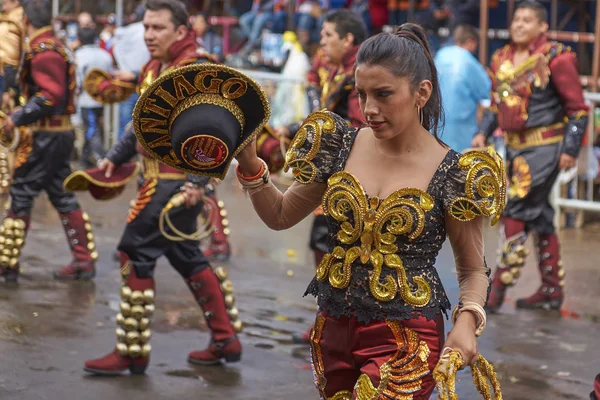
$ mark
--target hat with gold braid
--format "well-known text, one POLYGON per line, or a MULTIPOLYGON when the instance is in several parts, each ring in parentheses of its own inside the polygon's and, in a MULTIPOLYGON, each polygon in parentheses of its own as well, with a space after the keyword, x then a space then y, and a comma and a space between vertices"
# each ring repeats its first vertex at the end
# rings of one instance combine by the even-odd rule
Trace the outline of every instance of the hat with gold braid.
POLYGON ((83 82, 83 88, 94 100, 103 104, 111 104, 124 101, 134 93, 136 88, 136 84, 131 82, 126 82, 113 78, 111 74, 98 68, 92 68, 86 75, 83 82))
POLYGON ((155 80, 142 94, 136 104, 133 115, 133 125, 136 136, 147 153, 161 162, 187 173, 223 178, 233 158, 262 131, 270 116, 270 109, 266 95, 257 83, 237 70, 221 65, 206 63, 190 65, 168 71, 155 80))

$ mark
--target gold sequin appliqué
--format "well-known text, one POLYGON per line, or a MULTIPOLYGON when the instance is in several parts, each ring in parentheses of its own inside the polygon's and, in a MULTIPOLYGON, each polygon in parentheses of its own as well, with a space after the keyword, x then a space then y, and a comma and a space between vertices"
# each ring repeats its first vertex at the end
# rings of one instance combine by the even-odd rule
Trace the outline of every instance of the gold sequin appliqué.
POLYGON ((479 216, 493 216, 492 226, 499 220, 506 203, 506 190, 504 164, 502 159, 491 147, 486 151, 474 151, 466 152, 459 160, 458 165, 460 169, 467 172, 465 186, 466 197, 458 197, 451 202, 449 212, 452 217, 460 221, 470 221, 479 216))
POLYGON ((32 150, 33 142, 33 135, 28 131, 21 131, 22 135, 21 140, 18 145, 15 151, 15 155, 14 168, 18 168, 26 162, 30 155, 32 150))
POLYGON ((422 378, 430 373, 428 362, 430 351, 426 342, 422 341, 417 333, 401 326, 399 321, 387 321, 388 325, 394 334, 397 343, 398 349, 394 356, 380 367, 380 382, 376 389, 368 375, 362 374, 359 378, 355 387, 356 400, 376 400, 381 399, 412 400, 414 394, 422 388, 422 378))
POLYGON ((314 112, 305 121, 295 136, 285 157, 285 171, 291 168, 294 176, 297 181, 304 184, 313 183, 317 172, 315 165, 312 161, 320 150, 322 135, 335 133, 335 123, 333 117, 325 112, 314 112), (303 147, 307 141, 313 142, 309 150, 305 155, 303 147))
POLYGON ((532 183, 532 179, 530 171, 530 167, 524 157, 518 156, 513 159, 511 168, 512 170, 511 184, 509 190, 509 198, 524 198, 529 193, 532 183))
POLYGON ((315 324, 310 334, 310 346, 312 367, 313 373, 314 383, 319 392, 321 398, 326 399, 325 389, 327 380, 324 375, 324 368, 320 343, 323 330, 325 324, 326 318, 322 316, 318 316, 316 319, 315 324))
POLYGON ((156 192, 156 187, 158 182, 158 178, 153 178, 149 179, 146 179, 138 191, 135 203, 128 213, 127 223, 130 223, 137 218, 137 217, 151 200, 152 195, 156 192))
POLYGON ((316 276, 318 280, 328 279, 332 286, 341 289, 346 288, 350 282, 352 264, 358 259, 365 265, 370 263, 373 269, 369 279, 370 292, 377 300, 385 302, 393 300, 398 292, 406 303, 416 307, 425 306, 430 300, 431 290, 427 281, 421 277, 414 277, 413 281, 417 288, 411 291, 403 263, 398 254, 397 235, 405 235, 412 239, 417 238, 422 232, 425 222, 425 212, 431 210, 434 205, 433 198, 427 193, 417 189, 407 188, 396 191, 382 201, 375 197, 369 199, 357 178, 348 172, 343 171, 333 174, 328 181, 328 188, 324 195, 322 204, 325 215, 329 215, 341 224, 336 238, 343 244, 350 245, 361 242, 347 250, 340 246, 335 247, 331 253, 326 254, 317 269, 316 276), (380 282, 383 265, 396 271, 398 280, 386 275, 385 282, 380 282))
POLYGON ((534 54, 516 68, 510 60, 506 60, 500 65, 496 74, 499 83, 495 92, 498 100, 506 103, 510 108, 522 102, 520 92, 531 93, 531 84, 536 87, 543 88, 547 86, 549 82, 550 72, 548 56, 542 54, 534 54))

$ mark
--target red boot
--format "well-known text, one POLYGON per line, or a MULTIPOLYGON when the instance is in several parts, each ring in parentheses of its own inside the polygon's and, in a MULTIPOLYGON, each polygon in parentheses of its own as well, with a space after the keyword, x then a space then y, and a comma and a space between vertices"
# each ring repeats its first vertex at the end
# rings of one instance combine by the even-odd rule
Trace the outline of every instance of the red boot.
POLYGON ((222 201, 217 201, 214 193, 208 195, 206 200, 211 209, 210 217, 214 228, 210 238, 210 243, 208 247, 204 252, 204 254, 210 261, 226 261, 230 258, 231 252, 228 237, 230 233, 229 224, 227 217, 227 212, 222 201))
POLYGON ((239 311, 234 306, 235 301, 233 297, 233 285, 227 278, 227 272, 222 268, 218 268, 214 271, 209 267, 188 278, 188 284, 197 301, 203 309, 206 320, 212 334, 211 341, 207 349, 200 351, 192 351, 188 357, 188 362, 201 365, 211 365, 220 364, 221 358, 228 362, 236 362, 241 360, 242 348, 236 332, 241 331, 242 325, 239 319, 239 311))
POLYGON ((60 214, 60 218, 72 253, 73 258, 72 262, 53 274, 55 279, 62 280, 89 280, 94 278, 95 274, 95 261, 98 257, 98 253, 95 250, 95 243, 89 216, 82 212, 79 208, 69 213, 60 214))
POLYGON ((533 295, 527 298, 518 300, 516 306, 522 309, 560 309, 564 298, 563 290, 565 273, 560 260, 558 239, 555 233, 550 235, 540 235, 538 240, 539 268, 542 280, 542 285, 533 295))
POLYGON ((498 311, 504 302, 507 287, 513 286, 520 275, 520 270, 524 265, 528 252, 524 245, 527 238, 524 223, 520 221, 503 217, 503 236, 502 253, 492 281, 490 294, 485 307, 487 311, 494 313, 498 311))
POLYGON ((30 223, 30 215, 24 215, 18 216, 10 209, 0 228, 0 275, 4 277, 6 282, 17 282, 20 268, 19 261, 21 250, 25 243, 25 240, 30 223))
POLYGON ((117 316, 117 346, 112 352, 101 358, 87 361, 84 367, 84 371, 98 375, 118 375, 125 370, 129 369, 132 374, 140 374, 144 373, 149 362, 151 347, 149 343, 151 332, 149 327, 154 310, 154 282, 152 278, 142 279, 138 278, 134 268, 125 254, 121 252, 121 273, 126 284, 122 285, 121 294, 122 302, 120 306, 121 311, 117 316))

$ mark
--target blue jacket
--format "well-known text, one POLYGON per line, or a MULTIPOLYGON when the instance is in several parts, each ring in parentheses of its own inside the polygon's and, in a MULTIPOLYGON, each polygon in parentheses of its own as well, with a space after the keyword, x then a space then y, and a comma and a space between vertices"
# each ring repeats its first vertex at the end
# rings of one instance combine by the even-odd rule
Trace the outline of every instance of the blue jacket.
POLYGON ((489 104, 491 89, 491 80, 483 67, 475 57, 468 51, 456 45, 440 48, 435 57, 435 62, 438 72, 445 120, 441 130, 441 139, 456 151, 461 152, 470 147, 472 139, 478 128, 477 119, 478 103, 489 104))

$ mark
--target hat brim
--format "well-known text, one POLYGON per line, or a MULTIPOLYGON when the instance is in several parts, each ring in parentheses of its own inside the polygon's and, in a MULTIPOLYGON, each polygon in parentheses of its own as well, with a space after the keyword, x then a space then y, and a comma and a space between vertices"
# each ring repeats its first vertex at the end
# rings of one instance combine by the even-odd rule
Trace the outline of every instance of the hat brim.
POLYGON ((111 104, 121 102, 130 97, 136 89, 136 84, 131 82, 124 82, 113 78, 111 74, 98 68, 92 68, 86 75, 83 82, 83 87, 93 100, 103 104, 111 104))
POLYGON ((92 196, 98 200, 109 200, 116 197, 123 192, 126 183, 138 175, 140 168, 139 164, 135 162, 129 162, 121 165, 114 170, 110 178, 105 178, 105 171, 98 168, 74 171, 63 181, 63 186, 66 190, 74 192, 77 191, 89 191, 92 196))
POLYGON ((152 82, 139 98, 134 109, 132 122, 134 130, 140 144, 149 155, 163 163, 184 172, 223 179, 234 157, 260 133, 270 117, 270 108, 267 97, 259 84, 244 74, 232 68, 220 64, 204 63, 190 65, 165 72, 152 82), (203 122, 213 119, 219 127, 227 127, 227 121, 218 119, 224 116, 228 117, 235 122, 228 126, 240 128, 230 142, 218 139, 215 132, 203 131, 192 134, 196 126, 212 126, 203 122), (208 143, 216 156, 221 157, 216 161, 203 153, 208 143), (200 159, 195 162, 191 159, 193 150, 200 147, 200 159), (186 146, 193 139, 199 141, 193 146, 186 146))

